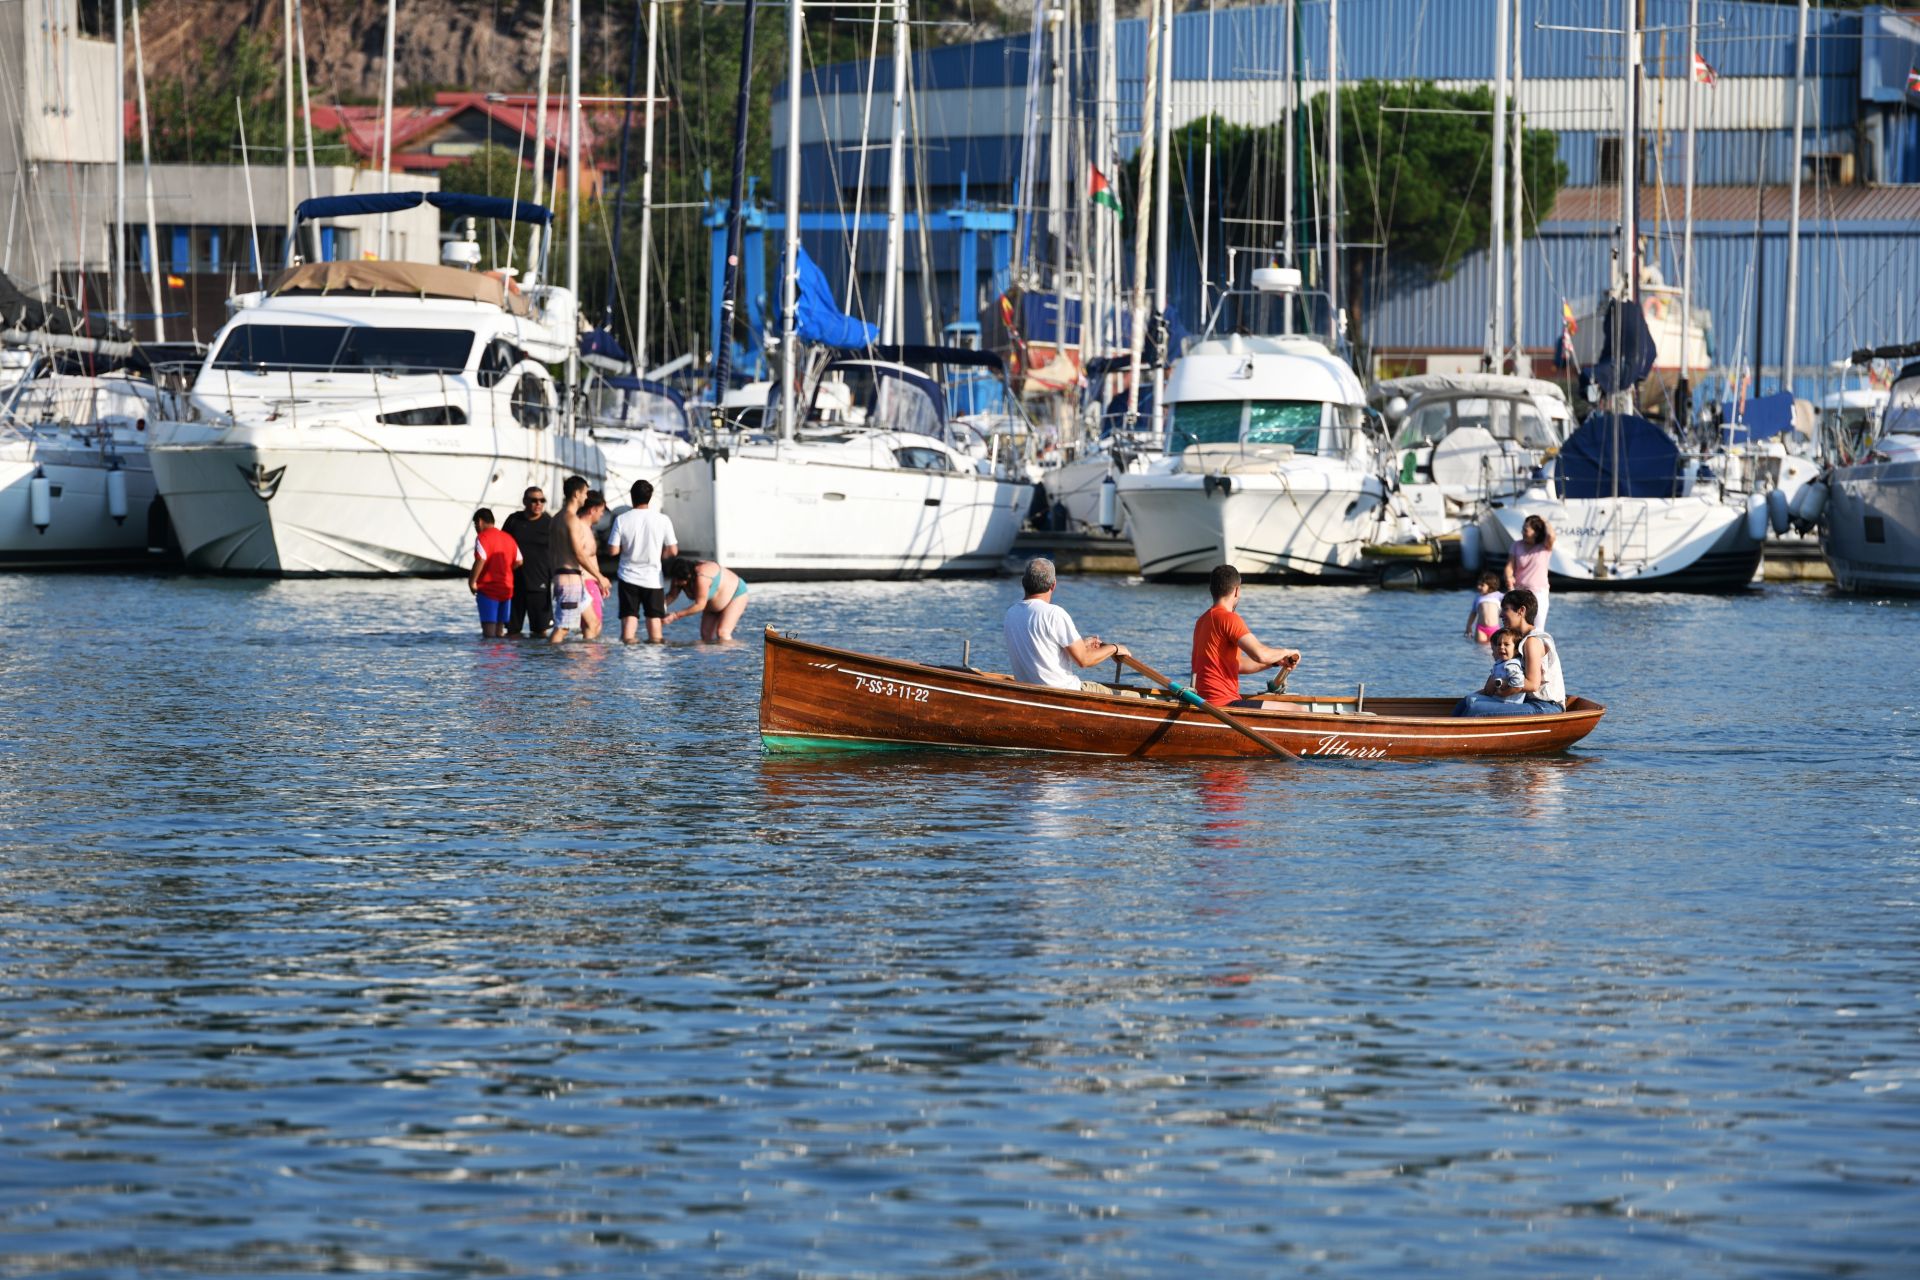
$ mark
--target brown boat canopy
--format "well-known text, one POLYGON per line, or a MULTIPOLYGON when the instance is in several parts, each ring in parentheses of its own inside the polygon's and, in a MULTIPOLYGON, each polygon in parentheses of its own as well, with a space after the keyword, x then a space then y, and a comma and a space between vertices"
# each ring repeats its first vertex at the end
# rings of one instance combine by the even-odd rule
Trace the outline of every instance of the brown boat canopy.
POLYGON ((528 314, 524 294, 509 288, 500 276, 434 264, 372 260, 347 260, 305 263, 285 270, 266 288, 269 296, 325 295, 340 294, 376 297, 390 295, 478 302, 506 309, 518 315, 528 314))

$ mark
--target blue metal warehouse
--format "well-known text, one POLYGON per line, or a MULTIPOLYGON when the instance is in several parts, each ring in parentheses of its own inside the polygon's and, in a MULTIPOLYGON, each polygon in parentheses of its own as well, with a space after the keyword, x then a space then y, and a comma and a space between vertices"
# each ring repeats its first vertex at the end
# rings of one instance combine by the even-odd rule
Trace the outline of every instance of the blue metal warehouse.
MULTIPOLYGON (((1920 338, 1920 92, 1909 93, 1909 73, 1920 66, 1920 22, 1889 9, 1815 10, 1809 29, 1802 229, 1802 308, 1797 366, 1809 374, 1860 345, 1920 338)), ((1700 0, 1700 49, 1718 81, 1697 91, 1696 300, 1714 316, 1717 362, 1744 355, 1770 382, 1782 360, 1796 17, 1793 5, 1700 0)), ((1619 36, 1620 0, 1518 0, 1526 25, 1520 105, 1530 127, 1555 130, 1568 183, 1528 247, 1525 335, 1529 347, 1550 354, 1559 335, 1561 301, 1599 292, 1605 285, 1619 193, 1609 185, 1618 166, 1619 36)), ((908 165, 912 200, 929 213, 1006 209, 1016 201, 1031 42, 1025 34, 916 54, 911 78, 917 134, 908 165)), ((884 210, 891 65, 886 59, 814 68, 802 81, 802 192, 808 249, 837 284, 856 252, 858 294, 875 298, 881 237, 834 231, 857 206, 864 216, 884 210)), ((1430 80, 1453 88, 1489 83, 1493 62, 1491 0, 1342 0, 1341 79, 1430 80)), ((1174 22, 1175 123, 1215 114, 1239 124, 1272 124, 1283 111, 1283 6, 1184 12, 1174 22)), ((1362 302, 1362 345, 1396 367, 1453 367, 1479 350, 1487 312, 1487 255, 1478 252, 1445 281, 1404 273, 1372 282, 1362 302)), ((1650 256, 1677 282, 1688 0, 1645 0, 1642 225, 1650 256)), ((966 296, 957 274, 967 233, 936 232, 929 217, 937 328, 968 317, 997 292, 1004 255, 971 246, 966 296)), ((1137 147, 1147 31, 1144 20, 1121 21, 1114 44, 1123 153, 1137 147)), ((1301 4, 1302 101, 1325 88, 1327 4, 1301 4)), ((1174 311, 1190 324, 1198 311, 1198 250, 1191 227, 1175 228, 1174 311)), ((787 94, 776 89, 773 172, 783 175, 787 94)), ((909 332, 920 337, 919 272, 907 273, 909 332)), ((1190 176, 1200 159, 1181 157, 1190 176)))

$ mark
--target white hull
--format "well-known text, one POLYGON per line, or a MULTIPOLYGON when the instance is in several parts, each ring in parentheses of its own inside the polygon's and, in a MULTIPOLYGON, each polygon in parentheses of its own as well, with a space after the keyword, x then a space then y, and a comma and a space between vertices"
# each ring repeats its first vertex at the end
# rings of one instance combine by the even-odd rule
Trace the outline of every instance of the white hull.
POLYGON ((725 457, 693 457, 670 466, 661 476, 659 505, 673 521, 682 551, 716 560, 752 579, 905 578, 937 574, 1000 573, 1031 502, 1032 486, 968 471, 940 471, 868 467, 813 459, 807 446, 750 445, 725 457))
MULTIPOLYGON (((1070 532, 1103 532, 1106 528, 1100 517, 1101 497, 1108 475, 1143 474, 1162 456, 1157 449, 1149 453, 1131 452, 1117 456, 1102 450, 1047 469, 1041 477, 1049 501, 1064 508, 1070 532)), ((1125 514, 1116 507, 1113 516, 1117 532, 1124 532, 1125 514)))
POLYGON ((120 448, 111 456, 100 448, 26 438, 0 439, 0 567, 19 568, 112 566, 149 561, 149 512, 155 497, 154 479, 144 448, 120 448), (29 484, 42 468, 49 483, 50 521, 43 533, 32 524, 29 484), (127 505, 125 518, 117 523, 110 515, 107 478, 116 458, 125 475, 127 505))
POLYGON ((1116 483, 1142 573, 1150 579, 1204 579, 1217 564, 1232 564, 1247 578, 1262 579, 1360 580, 1369 576, 1361 552, 1368 543, 1392 540, 1398 523, 1383 512, 1384 490, 1376 478, 1351 471, 1300 468, 1285 471, 1217 476, 1183 473, 1120 477, 1116 483))
POLYGON ((523 489, 536 484, 557 495, 566 476, 577 473, 600 485, 605 467, 597 448, 553 430, 531 430, 507 421, 488 428, 423 426, 388 428, 220 426, 179 422, 156 424, 150 454, 154 475, 189 567, 210 572, 281 575, 435 575, 464 570, 470 562, 475 509, 490 506, 500 519, 519 507, 523 489))
POLYGON ((1840 589, 1850 591, 1920 592, 1920 462, 1905 460, 1834 468, 1829 478, 1829 494, 1820 525, 1821 546, 1840 589))
POLYGON ((1541 515, 1554 531, 1555 544, 1549 564, 1550 580, 1558 588, 1608 590, 1732 590, 1750 584, 1758 567, 1765 537, 1751 534, 1746 508, 1713 494, 1668 498, 1612 498, 1557 500, 1536 489, 1522 498, 1491 508, 1481 522, 1485 558, 1494 564, 1504 559, 1529 515, 1541 515))

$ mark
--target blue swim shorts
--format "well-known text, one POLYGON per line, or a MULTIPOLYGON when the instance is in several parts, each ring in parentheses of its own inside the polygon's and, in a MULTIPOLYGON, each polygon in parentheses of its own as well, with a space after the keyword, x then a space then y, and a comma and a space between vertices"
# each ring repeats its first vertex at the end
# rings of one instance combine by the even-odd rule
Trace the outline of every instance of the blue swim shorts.
POLYGON ((475 596, 480 622, 484 624, 505 624, 509 621, 512 599, 496 600, 480 592, 475 596))

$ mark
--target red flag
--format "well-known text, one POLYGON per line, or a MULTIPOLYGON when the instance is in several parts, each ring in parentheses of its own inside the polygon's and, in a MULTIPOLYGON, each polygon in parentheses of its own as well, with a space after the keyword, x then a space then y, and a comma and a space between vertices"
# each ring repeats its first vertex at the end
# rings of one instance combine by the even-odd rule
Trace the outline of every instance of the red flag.
POLYGON ((1692 77, 1694 81, 1710 87, 1716 83, 1717 75, 1714 70, 1701 55, 1695 53, 1692 58, 1692 77))
POLYGON ((1920 95, 1920 68, 1910 67, 1906 83, 1906 90, 1908 94, 1920 95))

